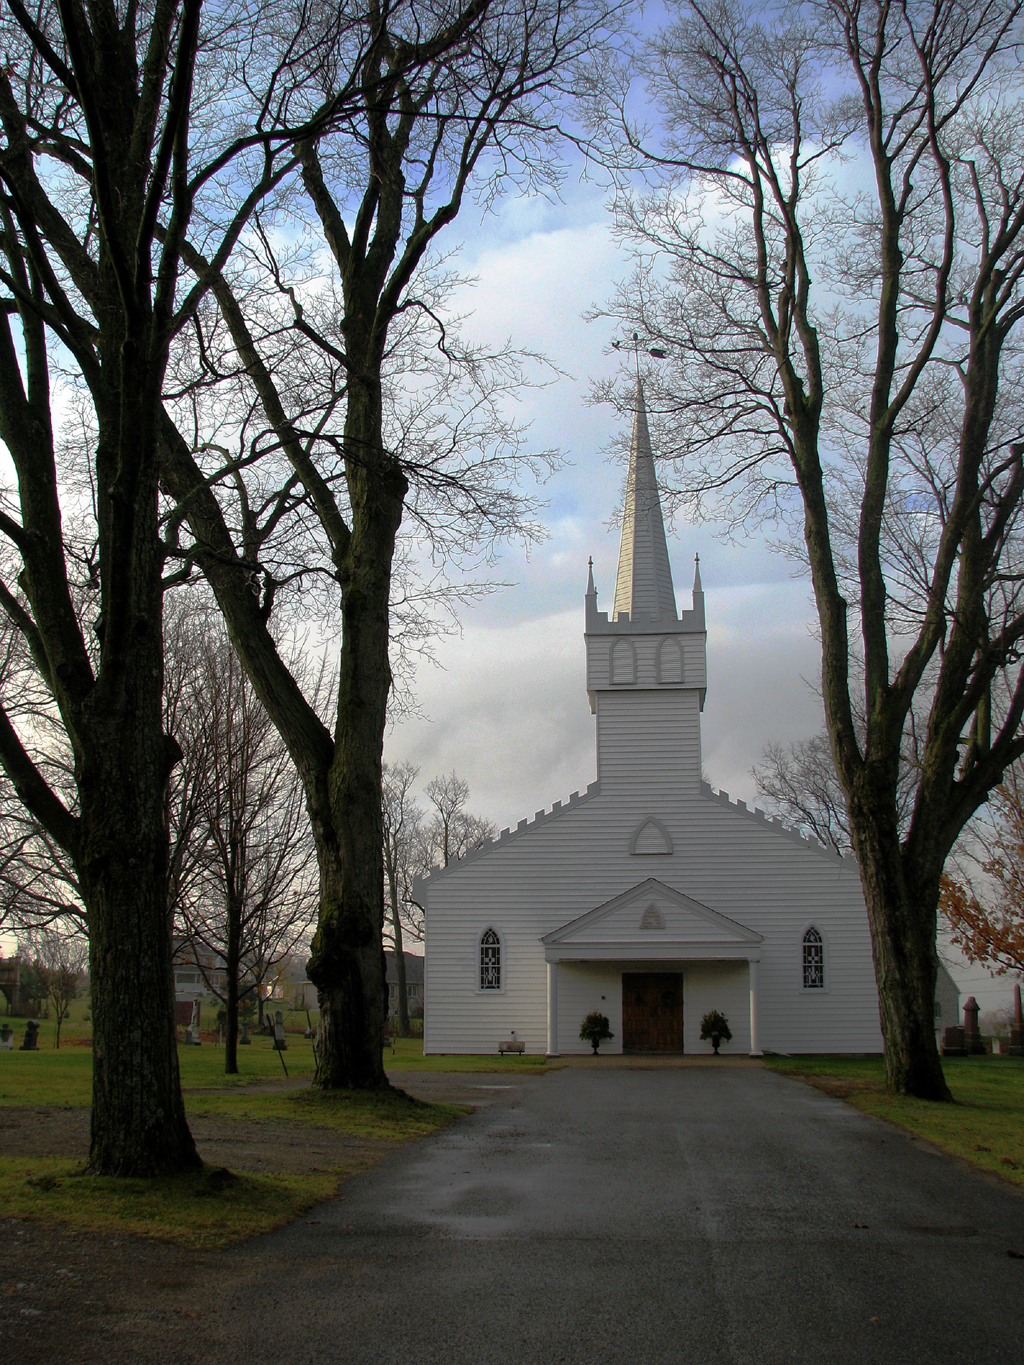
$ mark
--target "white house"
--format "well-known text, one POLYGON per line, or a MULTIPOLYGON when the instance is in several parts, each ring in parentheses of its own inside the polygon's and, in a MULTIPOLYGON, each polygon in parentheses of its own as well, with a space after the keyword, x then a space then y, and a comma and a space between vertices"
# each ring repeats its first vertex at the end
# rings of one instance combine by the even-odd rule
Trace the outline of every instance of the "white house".
POLYGON ((597 778, 586 790, 543 810, 460 861, 420 879, 416 894, 426 911, 425 1053, 489 1053, 514 1032, 529 1052, 570 1053, 590 1050, 578 1035, 583 1016, 594 1010, 607 1015, 614 1038, 603 1051, 708 1052, 711 1046, 699 1038, 701 1016, 713 1008, 727 1015, 733 1037, 724 1052, 880 1052, 882 1047, 867 918, 856 865, 702 782, 700 718, 707 686, 704 598, 697 564, 690 608, 678 614, 643 398, 639 384, 612 612, 600 612, 592 567, 585 597, 586 684, 596 721, 597 778))

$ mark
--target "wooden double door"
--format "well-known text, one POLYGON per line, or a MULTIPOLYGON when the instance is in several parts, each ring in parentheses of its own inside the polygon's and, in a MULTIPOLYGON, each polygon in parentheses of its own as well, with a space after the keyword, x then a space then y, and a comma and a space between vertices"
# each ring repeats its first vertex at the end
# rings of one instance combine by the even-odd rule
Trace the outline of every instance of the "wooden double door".
POLYGON ((683 1049, 683 978, 681 973, 623 973, 622 981, 623 1051, 681 1053, 683 1049))

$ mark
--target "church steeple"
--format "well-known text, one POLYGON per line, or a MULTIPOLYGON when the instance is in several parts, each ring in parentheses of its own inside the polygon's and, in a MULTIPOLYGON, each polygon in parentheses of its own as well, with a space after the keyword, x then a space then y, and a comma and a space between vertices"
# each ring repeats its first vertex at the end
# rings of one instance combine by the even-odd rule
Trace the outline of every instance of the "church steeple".
POLYGON ((635 412, 627 477, 616 585, 612 616, 614 620, 627 613, 632 622, 677 619, 673 583, 641 382, 638 375, 636 387, 635 412))

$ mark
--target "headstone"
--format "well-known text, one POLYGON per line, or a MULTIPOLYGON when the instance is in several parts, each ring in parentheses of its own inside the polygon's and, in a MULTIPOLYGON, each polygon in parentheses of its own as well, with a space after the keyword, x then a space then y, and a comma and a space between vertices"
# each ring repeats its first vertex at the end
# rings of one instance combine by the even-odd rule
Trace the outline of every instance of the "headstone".
POLYGON ((251 1040, 249 1036, 249 1029, 250 1025, 248 1019, 241 1022, 241 1035, 238 1041, 240 1045, 251 1045, 251 1040))
POLYGON ((287 1043, 285 1039, 282 1013, 280 1010, 276 1012, 274 1020, 274 1042, 273 1046, 275 1050, 282 1051, 287 1050, 287 1043))
POLYGON ((965 1039, 965 1029, 953 1024, 945 1029, 941 1051, 944 1056, 964 1056, 968 1055, 965 1039))
POLYGON ((198 999, 193 1002, 191 1021, 186 1029, 185 1038, 186 1045, 201 1046, 201 1040, 199 1036, 199 1029, 201 1013, 201 1005, 198 999))
POLYGON ((38 1045, 38 1037, 39 1023, 31 1019, 27 1021, 24 1041, 19 1050, 39 1050, 38 1045))
POLYGON ((1013 1022, 1011 1026, 1009 1054, 1016 1057, 1024 1057, 1024 1016, 1022 1010, 1021 988, 1019 982, 1015 987, 1014 997, 1015 1001, 1013 1022))
POLYGON ((965 1045, 969 1055, 983 1055, 986 1051, 980 1032, 978 1021, 980 1008, 972 995, 965 1003, 963 1013, 964 1023, 965 1045))
POLYGON ((13 1050, 13 1030, 9 1024, 5 1022, 0 1030, 0 1050, 13 1050))

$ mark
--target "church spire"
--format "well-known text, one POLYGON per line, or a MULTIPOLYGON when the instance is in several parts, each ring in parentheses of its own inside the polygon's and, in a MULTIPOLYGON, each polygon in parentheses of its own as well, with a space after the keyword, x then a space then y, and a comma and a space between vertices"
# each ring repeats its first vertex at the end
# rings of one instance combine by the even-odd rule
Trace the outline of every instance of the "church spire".
POLYGON ((628 613, 632 622, 664 618, 677 619, 673 584, 641 382, 637 377, 635 413, 627 478, 613 613, 614 620, 622 613, 628 613))

